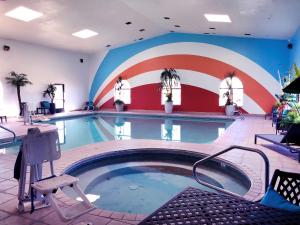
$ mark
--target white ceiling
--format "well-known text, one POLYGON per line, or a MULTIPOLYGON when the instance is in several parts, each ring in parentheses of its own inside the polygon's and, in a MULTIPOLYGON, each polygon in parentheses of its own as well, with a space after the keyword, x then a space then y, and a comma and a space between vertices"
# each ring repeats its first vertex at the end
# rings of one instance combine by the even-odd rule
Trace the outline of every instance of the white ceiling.
POLYGON ((0 38, 18 40, 42 45, 85 53, 92 53, 105 48, 109 44, 112 48, 131 43, 142 37, 145 39, 172 31, 190 33, 215 33, 215 35, 242 36, 246 33, 251 33, 252 37, 279 39, 289 39, 300 24, 300 0, 0 0, 0 38), (4 16, 5 13, 21 5, 43 13, 43 16, 28 23, 20 21, 4 16), (228 14, 233 23, 210 23, 204 18, 204 13, 228 14), (100 35, 87 39, 79 39, 70 34, 85 28, 96 31, 100 35), (170 20, 164 20, 165 16, 170 17, 170 20), (129 21, 133 23, 130 25, 124 25, 129 21), (209 30, 213 26, 217 30, 209 30), (180 28, 173 27, 177 24, 180 28), (140 32, 140 28, 146 31, 140 32))

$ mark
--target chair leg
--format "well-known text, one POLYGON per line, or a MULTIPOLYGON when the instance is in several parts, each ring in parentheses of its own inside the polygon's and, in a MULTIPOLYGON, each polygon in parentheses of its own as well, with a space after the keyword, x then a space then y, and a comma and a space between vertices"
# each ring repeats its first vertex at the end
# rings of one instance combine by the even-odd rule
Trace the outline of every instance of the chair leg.
POLYGON ((49 199, 50 203, 55 209, 61 218, 65 221, 73 220, 74 219, 90 211, 95 209, 95 206, 92 204, 90 202, 75 182, 72 187, 73 189, 83 201, 75 204, 71 206, 59 206, 59 204, 55 196, 51 193, 47 194, 47 196, 49 199))

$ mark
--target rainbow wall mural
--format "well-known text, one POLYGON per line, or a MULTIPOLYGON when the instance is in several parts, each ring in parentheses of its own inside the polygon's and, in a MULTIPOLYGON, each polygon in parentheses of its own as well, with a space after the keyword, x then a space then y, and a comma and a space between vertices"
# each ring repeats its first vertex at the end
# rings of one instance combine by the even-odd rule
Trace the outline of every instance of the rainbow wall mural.
POLYGON ((226 37, 176 33, 171 33, 134 44, 111 50, 101 63, 93 81, 90 91, 90 98, 99 108, 113 108, 113 90, 116 79, 120 76, 128 80, 132 88, 131 97, 131 103, 127 107, 133 109, 162 110, 161 95, 158 90, 160 74, 163 69, 171 67, 176 69, 181 79, 182 97, 181 106, 175 106, 174 111, 224 112, 224 109, 218 106, 219 90, 220 83, 224 78, 225 74, 231 71, 235 71, 238 78, 242 81, 244 88, 244 100, 243 111, 253 114, 262 114, 269 112, 275 101, 274 94, 282 92, 278 80, 277 71, 286 71, 289 63, 289 53, 286 47, 287 41, 259 39, 226 37))

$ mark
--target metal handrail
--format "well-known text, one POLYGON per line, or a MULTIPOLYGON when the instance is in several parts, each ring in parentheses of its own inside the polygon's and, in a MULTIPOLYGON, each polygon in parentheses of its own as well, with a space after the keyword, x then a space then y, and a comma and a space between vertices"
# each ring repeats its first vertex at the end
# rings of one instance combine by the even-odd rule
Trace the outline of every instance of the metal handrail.
POLYGON ((14 143, 16 139, 16 135, 15 132, 1 125, 0 124, 0 128, 1 128, 13 134, 13 138, 12 141, 1 143, 0 144, 0 145, 4 145, 14 143))
POLYGON ((210 184, 199 179, 199 178, 196 171, 198 166, 206 162, 211 159, 230 151, 234 149, 238 149, 247 151, 254 152, 258 154, 263 158, 265 165, 265 190, 266 192, 268 187, 269 181, 269 161, 266 155, 261 151, 257 149, 240 146, 233 145, 228 148, 210 156, 205 157, 205 158, 198 161, 193 165, 193 175, 196 181, 201 184, 205 186, 221 192, 229 195, 241 198, 243 198, 243 197, 237 194, 232 192, 218 187, 210 184))

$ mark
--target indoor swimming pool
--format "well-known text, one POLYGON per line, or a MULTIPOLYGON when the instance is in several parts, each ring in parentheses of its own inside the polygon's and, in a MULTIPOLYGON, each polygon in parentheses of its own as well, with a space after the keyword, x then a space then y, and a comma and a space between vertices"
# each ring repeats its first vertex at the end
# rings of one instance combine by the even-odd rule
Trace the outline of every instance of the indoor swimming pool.
MULTIPOLYGON (((157 116, 144 116, 146 115, 123 116, 112 114, 94 114, 94 115, 60 119, 54 119, 46 122, 56 125, 58 129, 60 144, 63 151, 66 151, 89 144, 113 140, 143 139, 171 141, 176 142, 207 143, 211 143, 224 133, 226 130, 234 120, 232 119, 208 118, 173 117, 157 116)), ((5 148, 6 153, 14 153, 18 152, 18 145, 5 148)))

